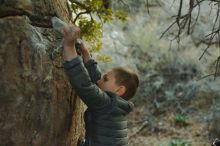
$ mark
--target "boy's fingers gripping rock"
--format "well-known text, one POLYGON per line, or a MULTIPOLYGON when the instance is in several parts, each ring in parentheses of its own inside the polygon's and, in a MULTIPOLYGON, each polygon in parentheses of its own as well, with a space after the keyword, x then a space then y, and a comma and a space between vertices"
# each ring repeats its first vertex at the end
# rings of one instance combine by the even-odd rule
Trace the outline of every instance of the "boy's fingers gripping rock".
POLYGON ((76 43, 76 41, 80 36, 80 29, 78 27, 66 26, 68 27, 64 27, 62 30, 63 35, 64 39, 64 45, 71 46, 75 43, 76 43))

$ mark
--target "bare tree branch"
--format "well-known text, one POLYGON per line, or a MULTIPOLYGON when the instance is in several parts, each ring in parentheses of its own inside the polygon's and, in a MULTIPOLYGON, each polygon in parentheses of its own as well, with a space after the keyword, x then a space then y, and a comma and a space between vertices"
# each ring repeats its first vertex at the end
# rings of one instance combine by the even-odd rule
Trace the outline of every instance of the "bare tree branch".
MULTIPOLYGON (((214 17, 214 23, 211 29, 211 33, 205 36, 206 39, 202 39, 200 42, 205 44, 207 45, 203 52, 199 58, 200 61, 204 55, 208 53, 208 49, 209 49, 211 45, 216 44, 219 49, 219 53, 220 51, 220 5, 220 1, 218 0, 189 0, 188 8, 188 12, 186 14, 182 15, 183 4, 183 0, 180 0, 179 2, 179 6, 177 14, 175 17, 175 19, 162 34, 160 37, 160 40, 176 23, 178 31, 176 32, 171 33, 175 36, 171 41, 171 42, 176 39, 179 48, 180 42, 180 37, 182 33, 185 29, 187 31, 185 31, 189 36, 193 31, 193 30, 195 27, 200 15, 200 4, 203 2, 208 1, 211 3, 208 5, 213 6, 212 10, 216 10, 216 13, 214 17), (192 16, 192 12, 195 8, 199 8, 198 9, 197 15, 195 19, 192 16), (216 8, 217 5, 217 9, 214 8, 216 8)), ((215 73, 208 75, 202 78, 202 79, 213 75, 215 79, 218 76, 220 76, 220 56, 219 56, 216 61, 215 66, 215 73)))
POLYGON ((220 56, 219 56, 216 61, 215 71, 214 76, 214 80, 220 73, 220 56))
POLYGON ((160 39, 168 32, 171 27, 172 29, 172 27, 176 22, 175 20, 162 34, 160 37, 160 39))
POLYGON ((75 23, 80 16, 84 14, 88 14, 92 11, 83 11, 85 12, 81 12, 77 14, 73 22, 75 25, 75 23))
POLYGON ((146 0, 147 8, 148 15, 150 13, 149 8, 149 2, 150 1, 146 0))
POLYGON ((214 24, 212 28, 212 32, 205 37, 209 37, 209 42, 206 48, 200 57, 199 60, 201 60, 201 59, 207 51, 212 43, 213 40, 218 33, 219 35, 220 27, 216 30, 215 31, 217 22, 219 23, 218 19, 219 20, 220 5, 220 2, 218 2, 218 9, 216 13, 216 16, 214 24))
POLYGON ((188 34, 190 34, 190 29, 191 25, 192 13, 191 15, 193 8, 194 4, 194 0, 190 0, 189 3, 189 13, 188 11, 189 16, 188 18, 189 18, 188 28, 187 33, 188 34))

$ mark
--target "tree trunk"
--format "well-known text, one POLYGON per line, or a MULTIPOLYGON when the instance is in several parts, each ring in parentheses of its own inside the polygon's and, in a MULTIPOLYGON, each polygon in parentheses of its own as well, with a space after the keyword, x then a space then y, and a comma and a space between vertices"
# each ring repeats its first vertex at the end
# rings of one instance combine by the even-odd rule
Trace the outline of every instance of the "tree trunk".
POLYGON ((61 36, 52 30, 50 20, 52 16, 57 16, 68 23, 71 17, 66 0, 0 0, 0 77, 1 75, 0 84, 0 146, 76 146, 77 140, 83 132, 83 118, 82 114, 84 107, 80 99, 76 97, 65 75, 62 65, 61 36))

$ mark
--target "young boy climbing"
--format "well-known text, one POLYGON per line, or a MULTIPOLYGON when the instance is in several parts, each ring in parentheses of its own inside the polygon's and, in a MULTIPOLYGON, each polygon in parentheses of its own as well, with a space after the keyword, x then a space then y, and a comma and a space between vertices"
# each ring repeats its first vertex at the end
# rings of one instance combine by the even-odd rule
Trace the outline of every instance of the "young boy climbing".
POLYGON ((86 133, 85 143, 80 145, 87 146, 128 146, 127 123, 126 117, 133 107, 132 103, 127 101, 133 97, 138 87, 139 81, 137 75, 133 72, 127 69, 119 67, 111 69, 111 70, 102 76, 97 66, 97 64, 90 56, 90 54, 82 42, 80 50, 83 57, 78 56, 75 46, 76 40, 80 37, 80 32, 79 28, 72 27, 68 26, 63 29, 62 32, 64 40, 63 41, 64 48, 63 52, 64 60, 64 68, 66 72, 72 86, 77 94, 88 107, 86 111, 84 116, 86 133))

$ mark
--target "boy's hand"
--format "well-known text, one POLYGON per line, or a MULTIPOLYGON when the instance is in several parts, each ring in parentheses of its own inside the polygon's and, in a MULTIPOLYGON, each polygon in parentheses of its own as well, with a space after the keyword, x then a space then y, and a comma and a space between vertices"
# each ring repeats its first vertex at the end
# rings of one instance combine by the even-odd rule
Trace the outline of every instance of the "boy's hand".
POLYGON ((64 50, 63 51, 64 60, 69 61, 78 56, 77 55, 77 54, 75 46, 76 40, 76 39, 80 37, 80 29, 76 27, 72 27, 68 26, 62 29, 63 39, 64 50))
POLYGON ((84 63, 85 63, 89 60, 91 59, 90 53, 88 49, 86 48, 84 43, 81 41, 80 50, 82 54, 84 63))

